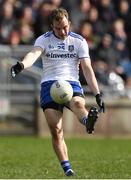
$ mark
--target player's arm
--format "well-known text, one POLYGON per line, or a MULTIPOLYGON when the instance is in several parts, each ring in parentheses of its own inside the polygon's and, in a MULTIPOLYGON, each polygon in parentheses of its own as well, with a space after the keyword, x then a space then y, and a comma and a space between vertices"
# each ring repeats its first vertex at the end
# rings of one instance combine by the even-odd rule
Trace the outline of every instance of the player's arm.
POLYGON ((86 80, 89 85, 89 86, 93 92, 94 94, 95 95, 99 93, 100 93, 97 81, 92 67, 90 58, 83 58, 81 61, 81 65, 83 72, 84 75, 86 80))
POLYGON ((100 92, 96 78, 92 67, 90 58, 85 58, 81 59, 81 65, 83 72, 84 75, 87 82, 89 86, 93 92, 96 98, 96 101, 99 106, 102 110, 104 113, 105 109, 104 102, 103 102, 100 92))
POLYGON ((24 69, 31 67, 35 61, 39 58, 43 51, 42 48, 38 47, 34 47, 33 50, 28 53, 27 54, 21 62, 17 62, 17 64, 15 64, 15 65, 11 67, 11 76, 14 77, 24 69))

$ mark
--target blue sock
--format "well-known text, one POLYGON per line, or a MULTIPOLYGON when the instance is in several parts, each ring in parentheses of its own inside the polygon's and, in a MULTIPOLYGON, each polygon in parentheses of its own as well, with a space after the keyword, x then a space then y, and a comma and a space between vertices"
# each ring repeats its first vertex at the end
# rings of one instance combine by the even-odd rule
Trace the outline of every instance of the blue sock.
POLYGON ((61 165, 66 175, 66 172, 70 169, 72 169, 70 164, 68 160, 64 161, 63 162, 62 160, 61 165))
POLYGON ((86 117, 84 117, 81 122, 83 125, 86 125, 88 118, 86 117))

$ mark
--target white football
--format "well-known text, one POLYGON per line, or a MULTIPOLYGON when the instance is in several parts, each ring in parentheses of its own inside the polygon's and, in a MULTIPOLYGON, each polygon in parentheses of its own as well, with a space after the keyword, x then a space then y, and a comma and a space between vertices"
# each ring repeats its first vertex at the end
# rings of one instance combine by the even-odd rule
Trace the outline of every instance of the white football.
POLYGON ((60 104, 64 104, 70 101, 73 95, 73 91, 72 87, 68 81, 62 80, 59 80, 55 81, 52 85, 50 90, 50 94, 52 98, 56 103, 60 104))

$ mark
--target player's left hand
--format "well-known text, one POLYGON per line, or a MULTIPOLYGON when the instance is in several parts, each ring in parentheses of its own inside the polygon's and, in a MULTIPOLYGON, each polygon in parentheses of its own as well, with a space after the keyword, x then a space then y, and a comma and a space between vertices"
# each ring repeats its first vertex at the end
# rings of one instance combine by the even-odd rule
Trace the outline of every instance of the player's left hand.
POLYGON ((98 105, 99 106, 101 111, 104 113, 105 111, 105 105, 103 100, 102 99, 102 95, 100 94, 98 94, 94 97, 96 97, 96 101, 98 105))
POLYGON ((24 67, 23 63, 19 62, 16 63, 18 64, 13 65, 11 68, 11 75, 13 78, 24 69, 24 67))

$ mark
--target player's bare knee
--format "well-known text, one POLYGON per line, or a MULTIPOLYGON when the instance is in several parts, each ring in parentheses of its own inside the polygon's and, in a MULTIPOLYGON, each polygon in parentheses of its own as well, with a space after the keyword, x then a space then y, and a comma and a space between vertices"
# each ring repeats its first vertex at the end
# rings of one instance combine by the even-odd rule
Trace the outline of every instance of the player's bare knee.
POLYGON ((83 101, 82 98, 76 97, 75 96, 72 100, 71 105, 76 108, 83 108, 85 105, 84 99, 83 101))

